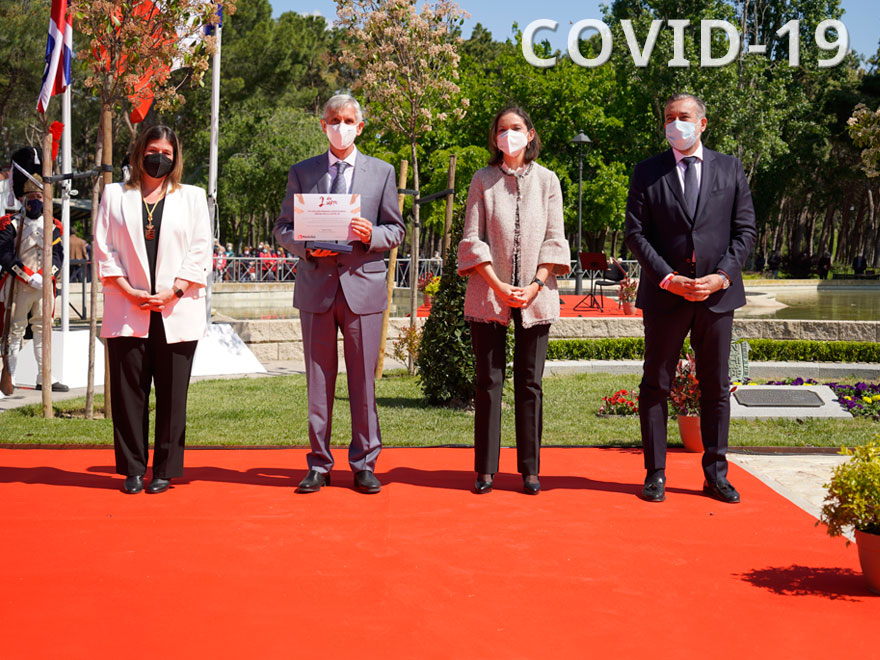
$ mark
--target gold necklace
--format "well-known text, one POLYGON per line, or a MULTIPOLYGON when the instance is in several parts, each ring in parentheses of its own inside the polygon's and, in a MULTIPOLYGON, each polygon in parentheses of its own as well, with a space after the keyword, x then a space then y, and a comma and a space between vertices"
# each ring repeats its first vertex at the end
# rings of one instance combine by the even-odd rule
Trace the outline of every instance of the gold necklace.
POLYGON ((155 228, 152 221, 154 212, 157 206, 164 198, 164 196, 156 201, 151 209, 149 205, 143 197, 142 200, 147 211, 148 223, 144 230, 146 240, 155 240, 155 228))

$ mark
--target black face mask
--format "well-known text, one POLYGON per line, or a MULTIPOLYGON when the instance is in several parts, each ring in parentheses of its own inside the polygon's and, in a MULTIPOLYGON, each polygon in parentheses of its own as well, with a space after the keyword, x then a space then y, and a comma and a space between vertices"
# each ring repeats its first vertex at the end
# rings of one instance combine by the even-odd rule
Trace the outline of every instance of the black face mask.
POLYGON ((25 213, 28 218, 32 219, 36 219, 42 216, 43 212, 43 204, 42 200, 34 199, 26 202, 26 209, 25 213))
POLYGON ((174 165, 173 161, 163 154, 159 153, 153 153, 144 156, 143 163, 144 171, 153 178, 160 178, 166 175, 172 171, 174 165))

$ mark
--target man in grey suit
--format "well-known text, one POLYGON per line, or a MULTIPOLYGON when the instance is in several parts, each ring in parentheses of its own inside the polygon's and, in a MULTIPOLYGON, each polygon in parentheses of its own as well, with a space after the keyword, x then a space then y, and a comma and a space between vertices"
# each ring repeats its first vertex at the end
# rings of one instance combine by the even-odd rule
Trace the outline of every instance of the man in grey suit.
POLYGON ((296 492, 311 493, 330 483, 329 473, 334 464, 330 449, 332 412, 337 372, 337 329, 342 330, 352 423, 352 435, 348 461, 354 474, 354 488, 363 493, 378 493, 382 488, 373 471, 382 445, 375 396, 375 376, 384 311, 387 305, 385 253, 403 242, 405 226, 398 207, 398 196, 394 169, 390 164, 359 152, 353 143, 364 127, 362 111, 356 99, 347 95, 336 95, 326 103, 321 125, 330 143, 329 151, 291 166, 286 194, 274 231, 278 243, 300 258, 297 266, 293 305, 300 310, 308 390, 310 452, 307 457, 309 470, 296 492), (301 193, 361 194, 361 217, 353 218, 350 229, 360 240, 351 242, 351 253, 308 248, 305 242, 294 240, 294 195, 301 193))

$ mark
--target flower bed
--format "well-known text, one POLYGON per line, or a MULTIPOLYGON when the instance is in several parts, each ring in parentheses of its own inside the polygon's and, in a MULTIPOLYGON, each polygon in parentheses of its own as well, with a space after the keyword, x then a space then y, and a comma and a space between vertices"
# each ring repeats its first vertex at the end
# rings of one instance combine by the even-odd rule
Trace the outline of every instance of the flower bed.
POLYGON ((767 385, 792 385, 796 386, 821 384, 830 387, 837 397, 838 402, 843 409, 855 416, 862 416, 870 418, 875 421, 880 421, 880 383, 871 383, 859 382, 854 385, 841 384, 835 381, 820 383, 813 379, 794 378, 781 381, 769 381, 767 385))
POLYGON ((602 400, 603 402, 599 409, 597 414, 602 415, 638 415, 638 394, 636 390, 630 390, 622 389, 609 396, 603 396, 602 400))

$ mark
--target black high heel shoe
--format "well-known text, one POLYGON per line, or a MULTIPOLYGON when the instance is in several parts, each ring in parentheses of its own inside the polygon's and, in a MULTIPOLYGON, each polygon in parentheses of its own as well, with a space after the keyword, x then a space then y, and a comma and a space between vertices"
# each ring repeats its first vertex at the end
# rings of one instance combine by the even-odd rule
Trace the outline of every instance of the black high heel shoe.
POLYGON ((527 494, 533 495, 537 495, 541 490, 541 486, 540 482, 537 478, 537 475, 523 475, 523 491, 527 494), (535 481, 531 482, 527 481, 529 476, 535 476, 535 481))
POLYGON ((473 492, 479 494, 483 494, 491 492, 493 485, 494 475, 489 475, 489 479, 486 481, 481 480, 478 473, 473 492))

